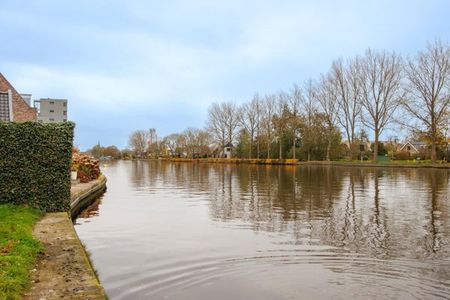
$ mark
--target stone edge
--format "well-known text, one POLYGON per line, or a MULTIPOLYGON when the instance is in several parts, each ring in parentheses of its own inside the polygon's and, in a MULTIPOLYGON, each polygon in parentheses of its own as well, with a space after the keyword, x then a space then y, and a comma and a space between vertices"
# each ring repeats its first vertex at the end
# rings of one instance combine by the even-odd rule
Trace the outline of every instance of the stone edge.
POLYGON ((70 213, 71 219, 75 219, 82 210, 94 202, 98 196, 100 196, 106 189, 106 184, 107 180, 105 176, 101 174, 100 178, 96 179, 97 182, 87 188, 87 189, 72 195, 71 196, 70 213))

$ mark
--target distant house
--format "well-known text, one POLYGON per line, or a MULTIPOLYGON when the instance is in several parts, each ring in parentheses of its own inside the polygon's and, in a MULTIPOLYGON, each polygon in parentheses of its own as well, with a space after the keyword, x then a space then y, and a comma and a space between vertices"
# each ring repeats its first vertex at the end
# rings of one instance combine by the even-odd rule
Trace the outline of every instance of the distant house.
POLYGON ((419 154, 426 150, 427 149, 427 145, 425 142, 415 141, 407 141, 406 143, 402 145, 399 149, 400 152, 407 152, 411 155, 419 154))
MULTIPOLYGON (((371 149, 371 143, 369 139, 365 138, 361 141, 363 142, 358 142, 358 150, 361 151, 370 151, 371 149)), ((350 144, 352 144, 347 140, 342 143, 350 150, 351 148, 350 144)))
POLYGON ((226 144, 223 150, 223 154, 225 158, 230 158, 232 157, 232 153, 233 145, 231 143, 227 143, 229 144, 226 144))
POLYGON ((223 147, 216 145, 213 144, 209 146, 210 149, 214 149, 211 151, 212 157, 219 158, 232 158, 232 154, 233 146, 230 142, 223 147))
MULTIPOLYGON (((26 100, 22 97, 3 75, 0 72, 0 121, 14 121, 18 122, 31 121, 37 121, 37 110, 29 105, 26 100)), ((24 94, 28 100, 27 96, 30 94, 24 94)))

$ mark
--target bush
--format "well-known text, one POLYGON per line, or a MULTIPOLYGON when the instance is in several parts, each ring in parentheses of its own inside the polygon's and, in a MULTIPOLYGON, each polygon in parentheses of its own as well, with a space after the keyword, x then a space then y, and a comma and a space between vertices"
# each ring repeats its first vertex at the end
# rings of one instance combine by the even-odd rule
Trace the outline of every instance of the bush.
POLYGON ((44 211, 68 211, 70 207, 70 174, 73 134, 75 124, 71 122, 48 124, 43 124, 35 122, 13 123, 0 122, 0 203, 26 204, 44 211))
POLYGON ((396 152, 394 156, 395 160, 407 160, 411 159, 411 156, 409 152, 407 151, 398 151, 400 152, 396 152))
POLYGON ((88 182, 92 180, 96 179, 100 176, 100 172, 99 161, 85 154, 78 153, 77 151, 74 151, 72 155, 72 170, 76 171, 78 172, 77 176, 80 180, 80 182, 88 182))

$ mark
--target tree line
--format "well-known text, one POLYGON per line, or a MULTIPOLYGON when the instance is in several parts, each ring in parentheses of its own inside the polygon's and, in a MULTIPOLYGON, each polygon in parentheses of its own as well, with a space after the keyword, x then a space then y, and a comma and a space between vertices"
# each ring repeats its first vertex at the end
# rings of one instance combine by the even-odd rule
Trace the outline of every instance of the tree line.
POLYGON ((376 161, 380 151, 380 136, 389 129, 395 132, 401 129, 408 129, 411 135, 428 140, 431 161, 437 161, 439 152, 448 151, 447 131, 449 130, 450 104, 450 46, 440 41, 435 41, 412 57, 404 58, 394 52, 367 50, 364 54, 347 59, 335 59, 328 71, 317 79, 309 79, 301 85, 294 84, 290 90, 263 95, 255 94, 249 101, 239 105, 232 102, 216 102, 209 107, 207 124, 204 129, 188 128, 184 131, 159 138, 155 129, 134 131, 129 138, 129 144, 135 156, 144 157, 177 156, 196 157, 223 156, 225 148, 230 147, 234 156, 252 158, 298 158, 304 160, 328 160, 344 157, 356 159, 369 135, 373 137, 372 148, 364 150, 371 153, 372 160, 376 161))

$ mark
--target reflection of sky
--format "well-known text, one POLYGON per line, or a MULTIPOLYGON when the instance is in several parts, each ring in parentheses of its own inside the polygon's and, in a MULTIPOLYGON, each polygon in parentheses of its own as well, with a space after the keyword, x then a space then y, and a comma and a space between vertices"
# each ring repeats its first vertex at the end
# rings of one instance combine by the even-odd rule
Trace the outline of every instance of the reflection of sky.
POLYGON ((21 0, 3 2, 0 14, 0 34, 5 42, 0 49, 0 70, 20 92, 33 93, 34 97, 69 98, 69 118, 78 123, 76 142, 82 148, 90 147, 100 140, 102 144, 114 144, 125 147, 128 135, 133 129, 155 127, 163 135, 182 130, 188 126, 204 126, 207 106, 213 101, 226 100, 241 102, 250 98, 254 92, 267 93, 289 88, 293 82, 301 83, 311 76, 316 77, 327 69, 333 59, 361 54, 367 47, 391 49, 404 54, 413 53, 434 38, 449 40, 450 7, 448 1, 362 1, 290 1, 213 1, 126 1, 29 1, 21 0))

